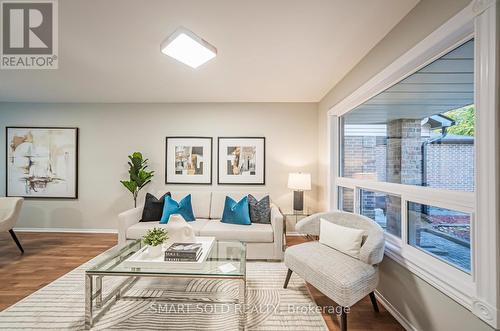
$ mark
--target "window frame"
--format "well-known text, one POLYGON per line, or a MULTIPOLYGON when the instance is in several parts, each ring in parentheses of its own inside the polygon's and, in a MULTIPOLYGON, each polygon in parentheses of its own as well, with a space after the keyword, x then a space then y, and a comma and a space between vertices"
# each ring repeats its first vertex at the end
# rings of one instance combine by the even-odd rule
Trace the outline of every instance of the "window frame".
POLYGON ((369 80, 353 93, 330 109, 327 116, 327 149, 329 164, 327 179, 328 209, 333 210, 337 209, 339 187, 354 189, 354 211, 359 214, 359 189, 366 189, 401 196, 401 239, 386 233, 386 255, 426 281, 468 309, 491 326, 498 328, 500 319, 498 290, 500 286, 497 282, 500 273, 497 267, 500 265, 498 255, 491 252, 498 252, 499 243, 497 223, 499 212, 495 202, 498 196, 498 158, 490 159, 488 155, 497 155, 499 146, 497 129, 496 96, 497 83, 495 78, 496 60, 496 2, 491 0, 483 1, 476 0, 378 74, 369 80), (475 192, 465 192, 341 177, 342 116, 472 38, 475 38, 474 102, 476 109, 475 158, 475 192), (408 244, 408 219, 407 210, 408 202, 414 202, 458 211, 471 214, 471 273, 469 274, 408 244))
MULTIPOLYGON (((358 197, 357 201, 360 202, 357 206, 357 208, 356 213, 361 214, 361 193, 362 190, 375 193, 381 193, 399 198, 400 199, 401 209, 401 214, 403 214, 403 200, 401 195, 399 194, 395 194, 375 189, 368 189, 364 187, 356 186, 357 188, 355 192, 357 192, 358 196, 358 197)), ((400 219, 401 227, 400 229, 401 233, 401 237, 399 237, 384 230, 384 233, 386 240, 394 243, 398 243, 400 247, 403 236, 402 217, 400 219)))
MULTIPOLYGON (((340 197, 339 193, 341 190, 342 189, 348 189, 352 190, 353 198, 353 211, 351 212, 355 212, 355 207, 357 204, 356 194, 355 190, 353 190, 347 187, 341 186, 337 186, 337 199, 339 199, 337 202, 337 209, 343 211, 348 212, 350 211, 345 210, 345 207, 342 201, 342 205, 340 202, 340 197)), ((342 193, 342 197, 343 195, 345 193, 342 193)))
MULTIPOLYGON (((447 262, 443 259, 439 259, 436 255, 434 258, 454 268, 467 274, 472 275, 473 257, 472 250, 470 248, 470 258, 471 270, 470 274, 465 271, 460 270, 460 267, 453 267, 453 263, 452 265, 451 262, 447 262)), ((471 229, 470 235, 471 247, 472 248, 473 232, 472 228, 472 224, 474 216, 474 212, 467 212, 461 211, 457 209, 452 209, 452 211, 457 211, 469 215, 469 225, 471 229)), ((435 203, 431 204, 426 203, 422 203, 412 200, 406 200, 406 217, 408 218, 408 204, 411 203, 416 203, 422 205, 424 205, 451 210, 450 209, 442 207, 437 206, 435 203)), ((407 231, 406 244, 410 247, 414 248, 420 252, 433 256, 432 254, 426 253, 424 249, 414 246, 409 243, 409 231, 407 231)), ((408 219, 407 222, 407 227, 410 224, 408 219)))

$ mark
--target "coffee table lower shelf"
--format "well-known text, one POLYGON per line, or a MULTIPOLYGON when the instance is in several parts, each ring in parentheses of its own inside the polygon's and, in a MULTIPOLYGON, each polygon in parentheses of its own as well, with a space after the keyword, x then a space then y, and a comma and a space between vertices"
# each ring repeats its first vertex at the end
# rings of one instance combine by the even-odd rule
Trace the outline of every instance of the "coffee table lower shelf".
POLYGON ((100 318, 119 300, 135 300, 173 302, 192 302, 197 300, 184 300, 154 297, 134 296, 129 296, 123 295, 142 277, 200 279, 208 278, 212 279, 231 280, 239 280, 238 298, 236 302, 223 302, 226 303, 233 303, 238 306, 239 318, 239 329, 244 331, 246 324, 247 298, 246 279, 244 276, 220 277, 204 275, 173 275, 159 276, 157 273, 151 274, 144 273, 139 276, 125 273, 113 274, 113 276, 128 277, 124 281, 117 286, 103 298, 103 277, 110 275, 108 274, 101 274, 93 272, 92 274, 86 273, 85 278, 85 329, 91 329, 95 322, 100 318), (96 312, 95 308, 100 310, 96 312))

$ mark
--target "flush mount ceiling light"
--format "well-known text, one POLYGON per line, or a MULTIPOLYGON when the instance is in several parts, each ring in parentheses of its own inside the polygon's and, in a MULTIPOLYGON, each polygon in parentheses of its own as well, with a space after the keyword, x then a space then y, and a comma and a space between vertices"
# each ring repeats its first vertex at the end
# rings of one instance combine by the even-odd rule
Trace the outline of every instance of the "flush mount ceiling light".
POLYGON ((161 52, 193 68, 196 68, 213 58, 217 55, 217 49, 206 41, 196 35, 192 32, 184 28, 179 28, 171 35, 161 43, 161 52))

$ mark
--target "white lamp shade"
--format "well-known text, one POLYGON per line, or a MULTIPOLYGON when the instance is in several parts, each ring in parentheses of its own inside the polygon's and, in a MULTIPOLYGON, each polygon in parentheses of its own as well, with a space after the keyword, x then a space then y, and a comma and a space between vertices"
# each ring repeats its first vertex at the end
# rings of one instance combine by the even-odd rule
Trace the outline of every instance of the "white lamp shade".
POLYGON ((290 173, 288 179, 288 188, 295 190, 311 190, 311 175, 308 173, 290 173))

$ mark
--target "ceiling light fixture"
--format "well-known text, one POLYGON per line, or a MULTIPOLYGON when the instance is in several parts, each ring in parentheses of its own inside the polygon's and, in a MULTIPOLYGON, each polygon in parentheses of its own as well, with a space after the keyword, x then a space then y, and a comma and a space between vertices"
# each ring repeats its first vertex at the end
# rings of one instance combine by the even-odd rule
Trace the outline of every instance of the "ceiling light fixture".
POLYGON ((213 58, 217 55, 217 49, 212 45, 192 32, 184 28, 179 28, 177 30, 161 43, 161 52, 193 68, 196 68, 213 58))

